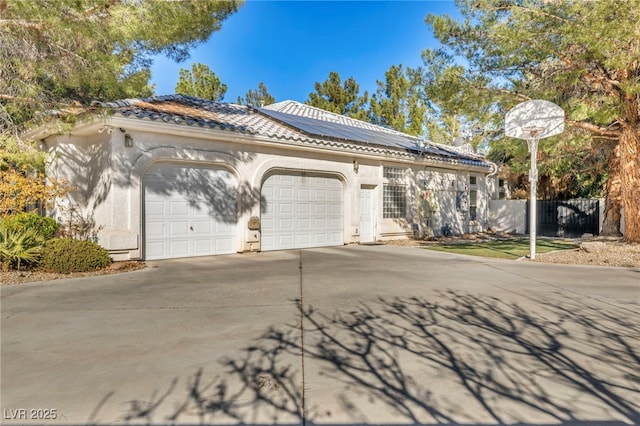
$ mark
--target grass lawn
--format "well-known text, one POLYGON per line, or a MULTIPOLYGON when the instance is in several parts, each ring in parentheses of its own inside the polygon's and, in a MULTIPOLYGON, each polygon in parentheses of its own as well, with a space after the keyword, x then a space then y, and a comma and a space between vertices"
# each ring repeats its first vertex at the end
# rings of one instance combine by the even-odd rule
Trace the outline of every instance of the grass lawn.
MULTIPOLYGON (((523 239, 514 239, 510 240, 474 242, 457 243, 426 247, 425 248, 438 251, 470 255, 507 259, 516 259, 530 254, 530 243, 528 238, 523 239)), ((578 248, 577 245, 567 241, 556 240, 536 239, 536 253, 544 253, 553 251, 578 248)))

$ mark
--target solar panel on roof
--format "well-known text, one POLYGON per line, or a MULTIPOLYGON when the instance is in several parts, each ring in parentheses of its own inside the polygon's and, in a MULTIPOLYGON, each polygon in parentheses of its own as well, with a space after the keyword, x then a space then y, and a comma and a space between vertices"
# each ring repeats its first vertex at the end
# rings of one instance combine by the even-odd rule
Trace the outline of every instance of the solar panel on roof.
POLYGON ((427 142, 423 143, 417 138, 405 135, 350 126, 342 123, 338 123, 262 108, 255 108, 259 112, 280 122, 295 128, 312 136, 332 138, 342 140, 403 149, 418 154, 424 154, 458 159, 477 164, 483 164, 483 161, 427 142))
POLYGON ((402 148, 410 151, 419 152, 423 151, 418 144, 418 139, 402 135, 382 132, 350 126, 344 124, 325 121, 315 119, 261 108, 256 108, 259 112, 270 117, 300 130, 310 135, 316 136, 333 138, 364 143, 402 148))

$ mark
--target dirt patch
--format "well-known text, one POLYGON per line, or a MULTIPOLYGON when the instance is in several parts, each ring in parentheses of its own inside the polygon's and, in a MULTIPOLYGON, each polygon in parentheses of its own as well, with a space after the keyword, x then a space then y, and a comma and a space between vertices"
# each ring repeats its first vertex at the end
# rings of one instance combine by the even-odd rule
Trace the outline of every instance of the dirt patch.
POLYGON ((123 262, 115 262, 108 268, 89 272, 65 274, 39 271, 40 270, 22 271, 18 271, 0 272, 0 284, 18 284, 32 282, 57 280, 60 279, 106 275, 128 272, 145 268, 146 264, 144 262, 128 261, 123 262))

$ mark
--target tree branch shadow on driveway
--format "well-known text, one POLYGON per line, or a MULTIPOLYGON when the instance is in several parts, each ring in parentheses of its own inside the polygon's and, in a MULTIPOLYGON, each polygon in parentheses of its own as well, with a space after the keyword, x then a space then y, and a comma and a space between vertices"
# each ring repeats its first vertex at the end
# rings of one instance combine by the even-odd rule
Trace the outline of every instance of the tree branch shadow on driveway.
POLYGON ((269 330, 244 351, 244 358, 220 360, 224 373, 205 382, 205 371, 200 371, 192 377, 185 400, 168 418, 154 419, 153 415, 168 393, 150 402, 132 401, 124 420, 170 423, 191 420, 201 424, 264 424, 266 416, 271 424, 379 424, 375 418, 335 422, 329 407, 304 406, 300 367, 290 361, 303 352, 308 365, 313 362, 321 376, 335 383, 329 393, 361 395, 363 399, 385 405, 399 424, 506 424, 617 425, 640 422, 640 315, 624 308, 563 295, 562 302, 534 301, 526 307, 491 297, 450 291, 441 293, 434 300, 417 297, 386 299, 363 303, 354 308, 327 313, 308 307, 299 309, 305 324, 304 348, 301 343, 298 324, 269 330))

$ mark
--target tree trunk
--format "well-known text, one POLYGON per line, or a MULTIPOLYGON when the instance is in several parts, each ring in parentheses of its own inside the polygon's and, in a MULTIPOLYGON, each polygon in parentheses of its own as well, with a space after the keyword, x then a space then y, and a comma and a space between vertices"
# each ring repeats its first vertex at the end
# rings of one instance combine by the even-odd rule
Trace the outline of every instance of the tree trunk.
POLYGON ((606 195, 604 217, 600 235, 607 236, 613 236, 617 237, 621 236, 620 228, 621 218, 622 199, 621 194, 620 167, 620 146, 618 143, 611 153, 608 162, 608 177, 606 185, 606 195))
POLYGON ((640 133, 636 126, 624 127, 620 141, 620 174, 622 205, 624 209, 624 220, 625 224, 624 237, 627 242, 640 242, 640 133))
POLYGON ((622 204, 624 209, 624 216, 625 224, 624 237, 627 242, 640 242, 640 120, 640 97, 633 94, 625 94, 624 111, 625 120, 622 126, 622 132, 619 144, 620 162, 622 204))

